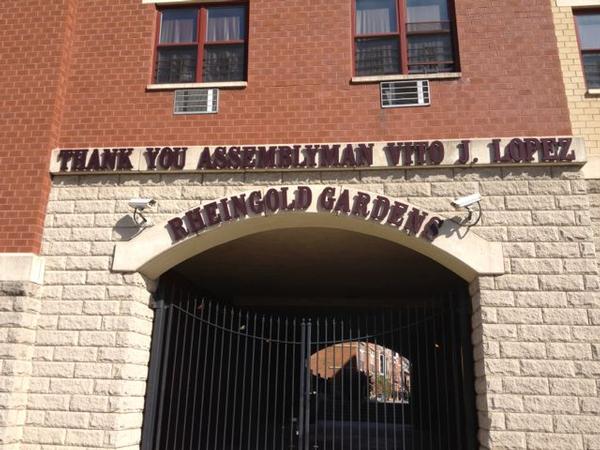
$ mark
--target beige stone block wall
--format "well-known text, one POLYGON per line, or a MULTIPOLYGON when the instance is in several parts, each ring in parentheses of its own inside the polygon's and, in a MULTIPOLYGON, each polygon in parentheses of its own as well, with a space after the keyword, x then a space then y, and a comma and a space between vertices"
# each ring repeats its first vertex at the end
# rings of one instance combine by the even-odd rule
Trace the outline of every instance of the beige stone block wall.
MULTIPOLYGON (((563 76, 572 125, 572 134, 585 138, 587 150, 590 155, 600 155, 600 95, 592 95, 587 93, 576 31, 576 26, 572 7, 560 7, 556 5, 556 0, 549 0, 552 4, 552 8, 563 76)), ((560 95, 560 93, 547 93, 551 95, 560 95)), ((600 0, 597 3, 600 8, 600 0)))
POLYGON ((4 281, 0 283, 0 448, 8 450, 18 450, 23 438, 23 427, 26 422, 29 384, 32 371, 36 331, 41 303, 38 297, 40 286, 31 282, 4 281))
POLYGON ((449 216, 457 214, 448 201, 455 196, 480 191, 483 195, 484 218, 475 231, 486 239, 503 243, 506 275, 480 278, 471 284, 474 310, 472 322, 481 449, 585 449, 600 445, 600 382, 600 307, 596 258, 586 182, 575 169, 529 167, 470 170, 463 169, 308 173, 148 175, 57 177, 51 192, 43 246, 46 263, 45 281, 41 293, 26 401, 26 414, 20 449, 32 450, 90 448, 139 449, 152 322, 151 293, 155 285, 138 276, 110 272, 114 243, 136 234, 126 200, 138 196, 156 197, 158 204, 149 217, 156 222, 175 216, 204 200, 219 198, 258 186, 301 183, 311 184, 346 183, 365 190, 399 197, 431 211, 449 216))

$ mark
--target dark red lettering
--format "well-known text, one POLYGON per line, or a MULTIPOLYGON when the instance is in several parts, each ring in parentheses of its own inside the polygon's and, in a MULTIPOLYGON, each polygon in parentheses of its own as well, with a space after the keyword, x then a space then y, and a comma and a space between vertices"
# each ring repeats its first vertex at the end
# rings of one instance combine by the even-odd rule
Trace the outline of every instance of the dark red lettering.
POLYGON ((400 227, 404 219, 404 216, 408 209, 408 205, 403 203, 397 202, 397 200, 391 208, 389 216, 387 222, 390 226, 400 227))
POLYGON ((428 142, 416 142, 414 148, 415 148, 416 164, 417 165, 422 165, 426 163, 426 160, 425 155, 428 148, 429 144, 428 142))
POLYGON ((294 145, 292 151, 292 166, 296 168, 298 167, 302 167, 306 166, 306 161, 300 162, 300 154, 301 146, 299 145, 294 145))
POLYGON ((109 170, 114 171, 116 167, 117 150, 104 149, 102 157, 102 170, 109 170))
POLYGON ((60 163, 60 169, 58 169, 62 172, 66 172, 67 170, 67 166, 68 162, 72 159, 73 155, 73 152, 69 150, 61 150, 58 155, 58 159, 60 163))
POLYGON ((180 218, 175 218, 168 221, 168 227, 171 232, 174 241, 176 242, 188 236, 189 232, 185 229, 183 220, 180 218))
POLYGON ((220 169, 225 169, 229 166, 225 147, 216 147, 213 155, 213 159, 215 168, 220 169))
POLYGON ((459 154, 459 158, 458 160, 459 164, 467 164, 470 160, 470 140, 462 140, 460 144, 458 146, 459 154))
POLYGON ((261 198, 261 194, 260 191, 254 191, 249 195, 248 200, 248 205, 251 211, 256 214, 260 214, 264 212, 264 203, 261 198))
POLYGON ((535 138, 524 138, 525 148, 525 157, 527 162, 531 162, 535 160, 535 154, 540 151, 541 145, 540 141, 535 138))
POLYGON ((73 153, 73 160, 71 166, 71 171, 85 171, 88 150, 75 150, 73 153))
POLYGON ((292 164, 292 148, 288 146, 280 146, 279 149, 278 156, 279 154, 278 163, 278 168, 289 168, 292 164))
POLYGON ((214 169, 211 156, 209 147, 205 147, 202 151, 198 162, 197 169, 205 169, 207 170, 214 169))
POLYGON ((333 146, 325 145, 320 145, 320 165, 324 167, 335 167, 339 166, 339 157, 340 145, 331 145, 333 146))
POLYGON ((288 187, 282 187, 281 190, 281 196, 282 200, 281 201, 281 205, 282 209, 289 210, 293 210, 295 206, 295 202, 293 201, 289 203, 288 202, 288 187))
POLYGON ((245 194, 239 196, 234 196, 230 198, 231 204, 232 213, 234 218, 238 218, 242 216, 247 216, 248 214, 246 204, 245 194))
POLYGON ((497 163, 501 163, 502 161, 500 153, 500 144, 501 140, 499 139, 493 139, 491 143, 490 142, 490 146, 492 153, 492 162, 497 163))
POLYGON ((335 200, 334 198, 335 192, 335 188, 331 187, 326 187, 322 192, 319 197, 318 203, 321 208, 327 211, 331 211, 333 208, 335 200))
POLYGON ((524 144, 520 139, 516 138, 512 139, 508 145, 508 154, 510 158, 513 162, 520 162, 526 160, 525 152, 526 152, 524 144))
POLYGON ((350 206, 349 191, 346 189, 344 189, 339 196, 334 208, 334 211, 338 213, 343 211, 346 215, 350 213, 350 206))
POLYGON ((304 209, 305 210, 309 208, 312 202, 312 192, 310 188, 306 186, 299 186, 297 190, 296 197, 296 210, 300 210, 304 209))
POLYGON ((173 149, 175 156, 174 167, 179 170, 183 169, 185 167, 187 151, 187 147, 177 147, 173 149))
POLYGON ((256 147, 251 146, 247 146, 242 148, 241 163, 242 168, 246 169, 255 167, 255 163, 256 147))
POLYGON ((161 167, 161 169, 169 169, 174 164, 173 151, 170 147, 166 147, 162 148, 158 157, 158 162, 161 167))
POLYGON ((128 171, 134 168, 131 162, 130 157, 133 152, 133 148, 124 148, 118 150, 117 159, 117 170, 126 170, 128 171))
POLYGON ((410 234, 416 235, 421 228, 425 219, 428 215, 428 213, 424 212, 421 214, 420 210, 414 208, 409 212, 404 228, 405 232, 406 231, 410 234))
POLYGON ((147 148, 146 150, 146 154, 147 168, 151 170, 155 170, 156 168, 156 160, 158 155, 160 151, 160 148, 147 148))
POLYGON ((560 161, 571 161, 575 160, 575 154, 574 150, 569 151, 572 144, 572 138, 559 138, 558 141, 560 149, 559 156, 560 161))
POLYGON ((189 226, 189 228, 192 232, 197 233, 207 227, 203 219, 200 208, 196 208, 185 213, 185 216, 189 226))
POLYGON ((373 203, 373 208, 370 216, 370 220, 378 221, 382 221, 387 215, 390 209, 390 201, 388 198, 381 196, 377 196, 373 203))
POLYGON ((354 198, 353 206, 352 209, 351 214, 356 216, 367 217, 369 213, 368 209, 368 205, 371 199, 371 198, 367 193, 358 192, 354 198))
POLYGON ((227 158, 229 162, 229 166, 234 169, 239 169, 242 165, 243 151, 242 153, 240 147, 237 147, 233 146, 235 147, 230 147, 227 152, 227 158))
POLYGON ((306 145, 304 149, 306 160, 306 165, 309 167, 315 167, 317 166, 316 159, 316 155, 318 151, 319 147, 318 145, 312 146, 314 145, 306 145))
POLYGON ((344 167, 356 167, 356 162, 353 145, 349 144, 343 149, 341 158, 340 162, 340 165, 344 167))
POLYGON ((266 191, 264 198, 264 203, 266 208, 272 212, 276 212, 280 207, 280 199, 279 192, 273 188, 266 191))
POLYGON ((220 203, 220 207, 222 220, 223 222, 227 222, 231 220, 233 218, 232 217, 230 213, 228 203, 228 199, 223 199, 218 203, 220 203))
POLYGON ((275 168, 275 152, 278 147, 272 146, 267 149, 267 148, 263 146, 258 146, 258 154, 256 166, 258 168, 275 168))
POLYGON ((557 143, 555 139, 549 138, 541 139, 542 153, 541 162, 550 162, 556 160, 556 154, 555 154, 557 143))
POLYGON ((91 154, 88 162, 86 168, 87 171, 97 171, 99 170, 101 165, 100 162, 100 158, 98 149, 94 149, 91 154))
POLYGON ((428 149, 428 153, 429 159, 433 165, 440 165, 443 160, 445 156, 445 149, 443 143, 440 141, 433 141, 430 145, 428 149))
POLYGON ((218 211, 218 206, 216 202, 212 202, 205 205, 204 210, 206 215, 207 225, 212 226, 219 224, 222 220, 220 215, 218 211))
POLYGON ((444 222, 444 220, 438 217, 432 217, 425 226, 420 236, 421 237, 429 241, 432 241, 439 236, 441 228, 444 222))
POLYGON ((373 150, 374 144, 370 143, 370 144, 359 143, 357 147, 356 152, 356 165, 361 166, 369 167, 373 165, 373 150))
POLYGON ((394 143, 388 143, 383 149, 386 154, 389 164, 395 166, 399 165, 401 151, 402 147, 400 144, 394 143))

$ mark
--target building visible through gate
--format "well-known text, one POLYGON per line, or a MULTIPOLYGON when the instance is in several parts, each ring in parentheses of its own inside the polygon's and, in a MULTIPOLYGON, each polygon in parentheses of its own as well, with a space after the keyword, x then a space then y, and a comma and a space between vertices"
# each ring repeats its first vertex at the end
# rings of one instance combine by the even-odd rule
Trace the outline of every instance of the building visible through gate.
POLYGON ((145 449, 267 450, 307 449, 476 449, 476 426, 470 318, 471 306, 465 282, 428 259, 399 246, 354 233, 319 229, 263 233, 213 249, 186 262, 161 277, 157 299, 143 445, 145 449), (234 261, 251 249, 264 255, 253 254, 255 267, 249 268, 234 261), (285 242, 299 238, 307 247, 291 255, 285 242), (342 255, 333 251, 341 241, 354 245, 342 255), (373 284, 360 288, 357 279, 362 273, 373 284), (311 277, 321 278, 331 276, 330 282, 310 282, 311 277), (367 258, 363 267, 353 264, 356 258, 367 258), (235 271, 236 283, 225 281, 235 271), (269 267, 260 265, 269 258, 269 267), (337 267, 329 274, 333 262, 337 267))

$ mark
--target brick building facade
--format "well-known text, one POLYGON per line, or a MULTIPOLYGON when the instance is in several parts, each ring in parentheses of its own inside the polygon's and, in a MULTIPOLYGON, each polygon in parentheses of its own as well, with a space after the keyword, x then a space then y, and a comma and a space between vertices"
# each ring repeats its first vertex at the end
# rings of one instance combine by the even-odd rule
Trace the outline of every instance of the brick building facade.
MULTIPOLYGON (((471 300, 471 336, 478 449, 600 449, 600 314, 598 269, 600 174, 599 97, 584 81, 573 11, 595 12, 593 2, 560 0, 494 2, 451 0, 448 27, 422 32, 451 37, 454 65, 429 73, 405 73, 414 56, 400 54, 400 74, 357 75, 357 49, 365 39, 355 21, 358 0, 301 1, 251 0, 243 4, 247 13, 245 35, 217 45, 244 46, 246 66, 242 81, 158 83, 160 11, 205 6, 206 1, 153 0, 5 0, 0 16, 5 75, 0 83, 0 147, 0 338, 2 352, 0 380, 0 444, 14 450, 150 448, 141 435, 152 384, 148 383, 155 303, 163 274, 196 257, 255 234, 294 229, 330 229, 370 236, 429 257, 429 264, 409 272, 405 279, 395 272, 377 281, 386 282, 423 278, 417 294, 426 297, 436 283, 426 278, 447 269, 468 286, 471 300), (234 224, 220 205, 219 223, 210 224, 209 204, 243 194, 284 188, 310 187, 315 199, 330 186, 354 199, 363 194, 414 210, 441 221, 433 240, 417 236, 421 226, 392 234, 388 226, 361 214, 361 205, 344 214, 325 214, 314 205, 284 214, 260 213, 234 224), (205 146, 213 157, 217 147, 324 145, 373 145, 373 164, 293 167, 293 162, 269 168, 200 167, 198 160, 205 146), (429 79, 429 106, 381 108, 381 82, 429 79), (180 115, 172 113, 176 88, 218 88, 218 114, 180 115), (424 142, 443 145, 448 159, 432 164, 433 153, 421 164, 413 146, 411 164, 389 163, 391 144, 424 142), (482 220, 472 228, 450 220, 458 214, 451 199, 480 192, 482 220), (148 148, 188 147, 186 167, 149 168, 148 148), (132 149, 131 167, 102 170, 90 162, 94 149, 132 149), (130 198, 155 198, 157 205, 144 213, 155 225, 145 229, 131 219, 130 198), (60 167, 60 151, 88 150, 82 171, 71 164, 60 167), (205 226, 195 234, 186 213, 201 205, 205 226), (480 161, 457 162, 466 139, 480 161), (174 236, 173 219, 180 219, 189 235, 174 236), (510 156, 527 150, 525 138, 533 145, 530 159, 510 156), (494 160, 494 139, 502 153, 494 160)), ((283 295, 286 286, 264 279, 273 300, 283 295)), ((241 265, 230 279, 210 287, 214 293, 243 277, 241 265)), ((254 248, 245 261, 252 271, 262 249, 254 248)), ((399 36, 400 48, 412 39, 410 30, 399 36)), ((206 18, 198 11, 197 37, 206 18)), ((338 262, 343 265, 346 249, 341 242, 338 262)), ((221 0, 212 7, 240 4, 221 0)), ((285 292, 300 304, 307 299, 285 292)), ((267 295, 259 289, 246 295, 267 295)), ((310 278, 310 266, 301 275, 310 278)))

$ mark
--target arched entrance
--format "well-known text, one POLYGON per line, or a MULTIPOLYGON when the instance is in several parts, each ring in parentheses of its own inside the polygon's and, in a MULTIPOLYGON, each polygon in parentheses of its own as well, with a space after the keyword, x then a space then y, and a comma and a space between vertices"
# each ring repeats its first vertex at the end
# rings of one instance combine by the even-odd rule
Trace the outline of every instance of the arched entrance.
POLYGON ((370 449, 475 449, 476 437, 472 349, 470 342, 470 301, 464 279, 420 253, 380 238, 341 229, 311 227, 279 229, 252 234, 214 247, 180 263, 160 277, 143 442, 143 449, 279 449, 370 449))

